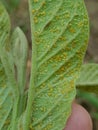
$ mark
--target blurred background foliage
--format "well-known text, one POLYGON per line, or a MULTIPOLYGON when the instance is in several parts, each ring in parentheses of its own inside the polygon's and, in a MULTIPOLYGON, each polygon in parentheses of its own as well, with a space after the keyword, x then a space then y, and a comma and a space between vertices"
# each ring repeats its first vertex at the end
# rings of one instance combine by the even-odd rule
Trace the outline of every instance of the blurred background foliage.
MULTIPOLYGON (((31 44, 30 27, 29 14, 28 9, 28 5, 27 0, 0 0, 3 2, 7 9, 10 15, 11 19, 12 27, 12 31, 16 26, 20 26, 26 35, 28 39, 29 43, 29 52, 28 69, 28 79, 29 81, 30 71, 30 67, 31 49, 31 44)), ((89 44, 85 58, 84 63, 93 62, 98 63, 98 0, 85 0, 85 1, 89 15, 90 21, 90 37, 89 44)), ((77 90, 77 101, 83 106, 84 106, 91 115, 93 121, 94 127, 93 125, 93 130, 98 130, 98 95, 97 95, 93 93, 89 93, 77 90)))
POLYGON ((18 6, 20 2, 20 0, 1 0, 5 5, 9 12, 13 11, 17 6, 18 8, 18 6))

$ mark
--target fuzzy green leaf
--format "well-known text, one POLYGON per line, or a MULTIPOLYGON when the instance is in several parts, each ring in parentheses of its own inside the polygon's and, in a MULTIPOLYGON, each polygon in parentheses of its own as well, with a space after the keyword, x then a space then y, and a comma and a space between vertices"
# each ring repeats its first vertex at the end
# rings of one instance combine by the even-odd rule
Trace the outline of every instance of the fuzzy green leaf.
MULTIPOLYGON (((8 82, 6 81, 6 77, 5 79, 3 74, 2 76, 2 79, 0 79, 0 130, 7 130, 8 126, 10 125, 11 119, 11 113, 13 105, 13 99, 10 86, 4 82, 8 82), (1 81, 2 80, 4 81, 1 81)), ((1 74, 1 70, 0 73, 1 74)), ((1 75, 0 76, 1 78, 1 75)))
POLYGON ((0 48, 4 46, 6 44, 9 37, 10 31, 10 22, 8 14, 1 2, 0 3, 0 48))
POLYGON ((18 115, 21 115, 24 110, 25 99, 24 90, 25 92, 26 78, 26 70, 27 64, 28 48, 28 43, 26 38, 22 30, 18 27, 17 27, 14 32, 12 36, 12 46, 11 51, 12 51, 11 53, 13 57, 13 60, 15 69, 15 73, 17 81, 17 82, 19 89, 20 96, 19 107, 18 115))
MULTIPOLYGON (((4 80, 6 85, 7 81, 9 84, 8 88, 5 90, 10 89, 10 94, 12 91, 12 96, 9 101, 13 101, 14 99, 14 103, 13 109, 11 105, 9 108, 11 107, 11 110, 13 110, 12 116, 10 126, 10 130, 16 129, 16 127, 17 117, 18 117, 24 112, 26 101, 24 92, 26 79, 25 80, 26 74, 26 68, 27 52, 27 41, 25 36, 23 32, 18 28, 17 27, 12 36, 10 49, 11 50, 7 51, 3 48, 0 52, 0 56, 2 63, 1 65, 4 66, 5 75, 7 76, 7 80, 4 80), (17 70, 17 73, 15 72, 14 67, 15 66, 17 70), (15 76, 16 74, 16 78, 15 80, 15 76)), ((10 103, 8 101, 8 103, 9 105, 10 103)), ((6 98, 9 99, 9 97, 6 98)), ((5 106, 7 103, 7 101, 6 103, 5 106)), ((10 96, 9 94, 8 96, 10 96)))
POLYGON ((80 89, 84 90, 88 92, 93 92, 98 94, 98 64, 90 63, 88 64, 83 65, 82 69, 81 70, 80 76, 77 82, 77 88, 80 89))
POLYGON ((23 32, 18 28, 17 27, 13 34, 11 38, 10 35, 10 22, 9 17, 3 5, 0 2, 0 30, 1 28, 0 33, 0 130, 7 130, 8 128, 11 130, 15 130, 16 126, 17 118, 18 117, 22 114, 25 108, 25 103, 26 101, 24 93, 25 86, 26 80, 26 64, 28 49, 27 44, 27 40, 23 32), (16 66, 17 72, 16 74, 15 68, 16 66))
POLYGON ((83 0, 46 0, 48 1, 42 0, 29 0, 30 12, 31 23, 32 31, 32 46, 33 50, 32 57, 32 68, 31 75, 30 86, 28 94, 28 102, 26 111, 25 116, 24 130, 28 130, 28 125, 30 130, 62 130, 64 127, 69 116, 71 112, 71 106, 72 102, 75 97, 75 83, 82 64, 82 62, 87 45, 89 29, 88 24, 88 19, 86 9, 83 0), (31 124, 30 121, 30 116, 31 118, 31 124))
POLYGON ((14 32, 12 36, 12 52, 15 68, 16 66, 16 77, 18 81, 18 85, 20 89, 20 93, 23 94, 25 86, 26 80, 26 67, 27 61, 28 49, 28 45, 27 40, 24 34, 20 28, 18 27, 17 27, 14 32))
POLYGON ((8 84, 8 80, 3 66, 1 58, 2 56, 2 50, 6 44, 8 40, 10 32, 10 22, 9 17, 5 9, 1 3, 0 1, 0 130, 7 130, 8 127, 10 123, 11 117, 11 113, 13 102, 12 92, 9 82, 8 84))

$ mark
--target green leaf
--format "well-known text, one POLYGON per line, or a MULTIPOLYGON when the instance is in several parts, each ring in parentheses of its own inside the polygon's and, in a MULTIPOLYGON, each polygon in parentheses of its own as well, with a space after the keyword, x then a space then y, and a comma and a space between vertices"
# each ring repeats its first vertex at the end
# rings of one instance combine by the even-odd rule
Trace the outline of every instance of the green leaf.
POLYGON ((8 89, 10 89, 10 92, 11 90, 13 96, 11 98, 12 102, 14 99, 14 101, 13 105, 14 104, 13 108, 11 106, 12 111, 13 110, 13 114, 11 110, 12 116, 10 126, 10 130, 16 129, 16 126, 17 118, 20 117, 23 112, 24 112, 25 108, 26 101, 26 97, 24 93, 25 86, 26 80, 26 68, 27 52, 28 52, 27 49, 28 48, 27 45, 27 41, 25 36, 22 31, 18 28, 17 27, 12 36, 12 38, 11 43, 12 41, 11 49, 8 51, 7 51, 4 49, 3 48, 0 52, 0 57, 2 62, 1 66, 2 64, 4 67, 5 74, 7 77, 7 82, 5 79, 4 81, 9 83, 8 89), (17 70, 17 73, 15 73, 14 69, 13 71, 14 67, 15 66, 17 70), (17 77, 15 80, 15 75, 17 75, 17 77))
POLYGON ((97 110, 98 110, 98 96, 96 94, 82 91, 80 90, 77 91, 77 96, 82 99, 87 101, 88 102, 97 110))
POLYGON ((20 105, 19 109, 18 114, 21 114, 22 113, 24 108, 23 106, 25 106, 22 104, 26 103, 24 101, 24 92, 26 85, 26 70, 27 64, 28 48, 28 43, 26 37, 23 32, 18 26, 13 33, 12 37, 12 41, 10 42, 12 42, 12 46, 11 51, 12 51, 11 53, 13 57, 14 65, 15 69, 15 73, 17 81, 18 86, 19 88, 20 96, 20 100, 19 107, 20 105))
POLYGON ((78 80, 76 85, 78 89, 81 89, 89 92, 93 92, 98 94, 98 64, 90 63, 88 64, 83 65, 82 69, 81 70, 80 76, 78 80))
POLYGON ((20 0, 13 0, 15 1, 11 0, 1 0, 3 4, 4 4, 6 8, 10 13, 15 10, 18 6, 20 2, 20 0))
MULTIPOLYGON (((12 92, 10 86, 4 82, 8 82, 6 80, 6 78, 1 79, 4 81, 1 81, 0 79, 0 130, 7 130, 8 126, 10 125, 11 119, 11 113, 13 105, 13 101, 12 92)), ((1 70, 0 72, 1 74, 1 70)))
POLYGON ((1 61, 3 60, 1 60, 2 54, 2 50, 6 44, 7 40, 8 41, 10 29, 10 24, 9 17, 5 9, 1 3, 0 1, 0 130, 7 130, 7 129, 9 126, 11 119, 11 112, 13 104, 13 100, 11 87, 9 83, 8 82, 8 81, 3 65, 1 61))
POLYGON ((18 85, 20 89, 20 92, 22 95, 25 87, 26 79, 26 67, 27 61, 28 49, 28 45, 27 40, 24 34, 20 28, 18 27, 17 27, 14 32, 12 36, 12 52, 15 68, 16 66, 16 71, 18 72, 16 72, 18 83, 18 85))
POLYGON ((1 14, 0 21, 0 29, 1 27, 0 34, 0 117, 0 130, 5 130, 8 128, 11 130, 15 129, 16 127, 17 117, 19 117, 23 112, 25 108, 26 100, 26 98, 24 92, 26 80, 26 64, 28 49, 27 44, 27 40, 23 32, 18 28, 17 27, 12 36, 12 39, 10 36, 10 22, 9 17, 5 9, 1 3, 0 4, 0 16, 1 14), (17 70, 17 74, 16 73, 14 68, 15 66, 17 70), (14 75, 18 75, 17 76, 16 80, 14 75))
POLYGON ((0 48, 4 46, 7 42, 10 34, 10 22, 8 14, 1 2, 0 3, 0 48))
POLYGON ((11 124, 12 130, 15 128, 16 123, 16 119, 18 112, 18 107, 19 97, 19 93, 18 86, 17 86, 14 74, 10 65, 12 64, 12 63, 9 57, 9 53, 4 49, 0 50, 1 65, 3 65, 5 73, 5 74, 7 81, 5 79, 5 84, 9 83, 8 84, 7 88, 8 86, 8 89, 12 90, 11 91, 11 96, 12 94, 11 100, 13 100, 13 105, 12 111, 11 115, 12 113, 11 124))
POLYGON ((98 96, 96 94, 83 91, 79 90, 77 92, 77 98, 79 98, 83 100, 84 101, 86 101, 86 103, 91 105, 92 106, 93 106, 94 111, 91 111, 90 114, 92 118, 98 119, 98 111, 97 113, 98 107, 98 96))
MULTIPOLYGON (((16 88, 12 91, 16 92, 13 94, 15 95, 14 102, 13 112, 12 121, 10 126, 10 130, 16 130, 17 128, 16 129, 18 118, 21 117, 21 116, 25 109, 26 101, 26 96, 24 92, 25 88, 26 80, 26 64, 27 60, 28 48, 27 40, 24 34, 21 29, 17 27, 13 33, 11 39, 11 47, 9 51, 9 56, 8 60, 11 62, 12 60, 15 69, 13 77, 16 77, 16 84, 12 85, 16 88)), ((11 82, 10 78, 9 81, 11 82)), ((10 66, 12 66, 11 63, 10 66)), ((13 80, 12 83, 14 80, 12 77, 13 80)))
POLYGON ((32 38, 32 47, 33 51, 32 56, 32 69, 31 73, 30 86, 28 94, 28 101, 25 115, 25 119, 23 129, 26 130, 30 129, 33 130, 62 130, 64 127, 69 116, 71 112, 71 106, 72 102, 75 97, 76 90, 75 89, 75 83, 78 76, 80 70, 87 45, 89 29, 88 24, 88 19, 86 9, 83 0, 79 1, 80 0, 46 0, 48 1, 42 0, 29 0, 30 11, 32 38), (31 123, 29 122, 31 117, 31 123))

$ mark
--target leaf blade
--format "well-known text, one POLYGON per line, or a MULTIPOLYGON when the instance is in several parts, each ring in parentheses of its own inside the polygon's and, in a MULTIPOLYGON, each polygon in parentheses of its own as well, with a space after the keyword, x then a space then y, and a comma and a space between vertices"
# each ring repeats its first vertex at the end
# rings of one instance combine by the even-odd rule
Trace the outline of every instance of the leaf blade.
POLYGON ((7 12, 2 4, 2 2, 0 2, 0 48, 4 46, 9 37, 10 33, 10 20, 7 12))
MULTIPOLYGON (((7 85, 5 88, 6 91, 1 93, 0 94, 0 100, 3 100, 2 103, 0 101, 0 130, 3 130, 5 127, 7 129, 10 124, 11 120, 11 116, 10 113, 12 109, 13 105, 12 94, 11 96, 11 91, 8 87, 7 85), (3 99, 4 97, 4 101, 3 99), (10 107, 9 105, 10 103, 10 107)), ((1 92, 1 88, 0 86, 0 90, 1 92)))
POLYGON ((26 67, 27 61, 28 49, 28 45, 27 40, 22 30, 18 27, 14 30, 12 37, 12 42, 11 40, 12 44, 12 51, 11 49, 12 53, 14 62, 14 64, 16 67, 17 71, 17 75, 18 85, 20 89, 20 93, 23 94, 25 86, 26 80, 26 67))
POLYGON ((90 63, 86 64, 85 63, 82 67, 79 79, 77 80, 77 84, 76 85, 78 89, 81 89, 85 91, 97 93, 98 95, 98 64, 90 63))
POLYGON ((88 20, 87 13, 83 1, 63 1, 65 0, 59 1, 58 0, 52 1, 53 0, 44 1, 32 0, 34 1, 29 0, 30 11, 32 32, 32 44, 33 50, 32 59, 32 65, 31 82, 28 94, 28 105, 25 118, 28 120, 31 116, 31 110, 32 112, 32 123, 29 125, 29 121, 26 125, 26 129, 28 129, 28 125, 31 129, 38 130, 38 129, 43 130, 47 129, 52 130, 62 130, 71 112, 71 103, 75 96, 75 83, 78 76, 84 55, 87 45, 88 35, 89 29, 88 24, 88 20), (53 5, 57 11, 54 14, 54 10, 53 5), (67 103, 68 107, 64 107, 67 103), (33 106, 31 105, 33 101, 33 106), (62 83, 63 80, 63 85, 62 83), (57 115, 58 112, 58 117, 57 115))
POLYGON ((8 82, 8 80, 5 72, 4 67, 2 63, 2 51, 8 43, 7 43, 9 38, 10 32, 10 22, 8 14, 5 9, 1 2, 0 3, 0 130, 3 130, 8 128, 10 123, 11 118, 11 114, 10 113, 12 109, 13 104, 13 100, 11 88, 8 82), (10 103, 10 107, 9 105, 10 103))

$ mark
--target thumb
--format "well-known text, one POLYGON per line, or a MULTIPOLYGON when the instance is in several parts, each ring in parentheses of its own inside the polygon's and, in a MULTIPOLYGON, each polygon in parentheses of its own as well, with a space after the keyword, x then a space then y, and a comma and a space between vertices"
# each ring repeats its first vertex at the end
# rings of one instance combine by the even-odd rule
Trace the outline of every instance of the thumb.
POLYGON ((72 108, 72 113, 69 119, 68 120, 67 125, 66 123, 66 128, 63 130, 92 130, 92 122, 90 116, 86 110, 81 106, 75 103, 73 103, 72 108))

